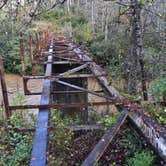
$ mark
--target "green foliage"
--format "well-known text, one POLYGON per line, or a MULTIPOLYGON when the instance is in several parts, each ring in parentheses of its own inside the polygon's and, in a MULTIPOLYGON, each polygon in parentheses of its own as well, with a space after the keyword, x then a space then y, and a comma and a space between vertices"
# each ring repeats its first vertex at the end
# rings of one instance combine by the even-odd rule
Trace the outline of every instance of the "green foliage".
POLYGON ((2 39, 3 41, 3 45, 1 42, 1 50, 3 55, 4 61, 5 70, 8 72, 15 73, 19 73, 21 68, 20 61, 20 57, 19 52, 20 54, 19 47, 19 38, 18 36, 9 34, 7 35, 3 34, 4 38, 2 39))
POLYGON ((147 39, 148 37, 145 39, 147 40, 151 40, 149 41, 148 42, 146 47, 148 47, 144 49, 144 58, 145 64, 146 62, 145 68, 147 72, 147 75, 152 79, 160 77, 158 76, 162 77, 165 77, 166 66, 164 62, 165 62, 165 56, 164 58, 165 53, 164 49, 161 48, 161 44, 159 40, 160 39, 147 39), (153 44, 153 43, 157 43, 158 44, 153 44))
POLYGON ((128 165, 131 166, 152 166, 152 165, 154 158, 154 157, 151 152, 144 152, 144 151, 139 153, 137 152, 135 153, 133 158, 130 158, 128 161, 128 165))
MULTIPOLYGON (((101 33, 96 34, 96 36, 93 35, 93 38, 90 43, 89 48, 92 54, 95 61, 99 64, 103 66, 106 66, 111 72, 112 73, 119 77, 124 74, 125 70, 123 65, 125 60, 126 52, 127 54, 128 43, 128 39, 124 38, 121 34, 114 36, 114 34, 109 34, 108 40, 106 41, 105 42, 104 35, 104 34, 100 32, 101 33)), ((116 76, 115 80, 117 78, 116 76)))
POLYGON ((126 154, 125 152, 126 163, 127 161, 126 166, 152 166, 153 164, 154 156, 153 152, 149 150, 146 142, 143 137, 140 137, 139 133, 138 133, 134 130, 130 128, 128 128, 122 133, 124 134, 122 138, 119 143, 119 145, 127 149, 126 154))
MULTIPOLYGON (((67 129, 55 129, 57 130, 50 131, 49 136, 49 156, 48 154, 49 161, 49 165, 57 165, 61 163, 62 165, 66 165, 66 163, 63 159, 66 154, 65 154, 67 149, 70 147, 73 135, 73 132, 67 129), (56 148, 56 152, 54 153, 55 148, 56 148)), ((74 121, 72 120, 74 119, 67 117, 62 118, 62 112, 58 110, 53 110, 51 111, 50 120, 50 126, 66 126, 70 124, 71 125, 70 123, 74 121)))
POLYGON ((102 117, 100 117, 100 119, 98 121, 99 124, 103 125, 105 130, 108 130, 116 120, 118 115, 117 113, 115 114, 116 113, 109 115, 105 115, 102 117))
POLYGON ((164 108, 160 107, 162 106, 156 105, 157 106, 148 104, 143 104, 143 106, 151 116, 155 118, 159 123, 166 124, 166 114, 164 110, 164 108))
POLYGON ((73 39, 73 40, 78 43, 84 44, 85 45, 89 45, 89 44, 92 39, 92 31, 90 29, 88 24, 79 24, 81 25, 76 25, 78 26, 74 29, 73 36, 74 34, 73 39))
POLYGON ((55 109, 51 111, 50 118, 50 127, 51 125, 54 126, 60 126, 75 125, 73 124, 77 125, 81 124, 81 118, 78 114, 71 116, 70 114, 68 115, 64 114, 66 115, 64 116, 61 110, 57 110, 55 109))
MULTIPOLYGON (((61 33, 61 31, 65 33, 66 35, 67 31, 68 33, 72 33, 73 37, 73 40, 80 43, 86 44, 91 41, 92 31, 87 21, 82 13, 76 13, 76 11, 75 6, 72 6, 72 10, 70 12, 66 12, 63 8, 57 8, 54 10, 48 12, 48 11, 41 14, 38 18, 40 20, 46 21, 50 21, 54 24, 58 26, 57 29, 58 30, 54 33, 61 33), (69 28, 72 32, 68 32, 68 31, 69 28)), ((68 34, 67 34, 68 36, 70 35, 68 34)))
MULTIPOLYGON (((84 16, 80 14, 74 15, 75 14, 70 14, 67 16, 66 14, 66 18, 65 16, 61 21, 63 26, 67 21, 69 23, 70 22, 73 28, 80 28, 76 26, 80 26, 88 23, 86 22, 88 21, 86 21, 84 16)), ((89 29, 87 30, 90 30, 90 26, 89 29)))
MULTIPOLYGON (((1 40, 0 44, 1 50, 4 60, 4 64, 5 70, 6 72, 15 73, 19 73, 21 72, 21 68, 20 51, 20 35, 16 33, 13 33, 3 34, 1 32, 0 37, 1 35, 1 40)), ((27 67, 28 69, 30 65, 28 62, 29 62, 29 57, 26 55, 28 54, 27 51, 28 51, 26 47, 25 48, 25 59, 27 67)))
POLYGON ((166 95, 166 77, 164 78, 160 78, 153 81, 150 90, 149 88, 149 92, 153 95, 155 100, 157 101, 161 100, 162 97, 166 95))
POLYGON ((64 12, 61 8, 57 8, 54 10, 48 11, 44 11, 41 13, 42 14, 38 16, 37 19, 38 20, 48 20, 53 21, 55 19, 59 19, 64 16, 65 13, 64 12))
POLYGON ((133 95, 131 95, 127 93, 121 92, 121 95, 126 98, 133 100, 135 100, 139 98, 139 96, 133 95))
POLYGON ((95 59, 97 59, 95 60, 101 63, 99 64, 107 65, 111 65, 111 64, 115 65, 117 64, 118 66, 118 61, 116 55, 115 50, 112 46, 112 45, 111 41, 107 41, 107 42, 104 40, 100 41, 96 41, 91 44, 91 49, 95 59))
POLYGON ((148 6, 146 5, 152 6, 154 2, 153 0, 147 0, 149 1, 143 0, 138 0, 139 4, 142 6, 148 6))
MULTIPOLYGON (((1 144, 0 159, 0 165, 5 166, 16 166, 29 165, 30 157, 32 146, 33 134, 31 133, 21 133, 14 131, 9 131, 5 129, 0 131, 1 138, 0 140, 1 144)), ((18 110, 14 112, 10 118, 10 125, 8 125, 5 118, 3 117, 0 118, 0 123, 2 126, 2 128, 8 128, 12 127, 17 128, 29 128, 34 127, 35 117, 33 114, 27 113, 27 110, 18 110)), ((13 104, 18 104, 22 103, 23 105, 24 101, 25 103, 23 95, 19 94, 18 95, 18 96, 13 104)))
POLYGON ((10 132, 5 134, 4 138, 3 136, 3 141, 5 142, 3 146, 4 147, 4 151, 1 151, 0 154, 0 164, 2 164, 2 166, 10 166, 14 165, 17 166, 28 165, 30 160, 30 156, 32 145, 32 135, 30 134, 22 134, 12 131, 10 132))
POLYGON ((139 136, 137 132, 135 132, 129 128, 124 131, 125 135, 125 136, 121 141, 120 139, 119 145, 127 149, 127 152, 125 154, 126 159, 130 158, 135 152, 139 152, 141 151, 143 142, 142 141, 140 138, 140 134, 139 136))

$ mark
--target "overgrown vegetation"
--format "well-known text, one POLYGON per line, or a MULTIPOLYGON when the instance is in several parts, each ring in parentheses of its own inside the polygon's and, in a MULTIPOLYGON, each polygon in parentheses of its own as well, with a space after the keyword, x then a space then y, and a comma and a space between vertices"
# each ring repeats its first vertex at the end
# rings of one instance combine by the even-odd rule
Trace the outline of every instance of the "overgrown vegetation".
MULTIPOLYGON (((48 154, 47 160, 50 165, 61 165, 65 166, 72 165, 80 165, 103 135, 105 131, 91 131, 82 133, 78 132, 75 133, 69 130, 64 128, 65 129, 59 129, 50 131, 49 139, 48 154)), ((149 150, 149 147, 143 137, 142 137, 136 132, 132 129, 124 125, 120 131, 114 139, 113 143, 111 143, 107 149, 97 165, 101 166, 112 165, 117 165, 117 164, 129 166, 131 165, 136 166, 140 166, 165 165, 155 156, 154 152, 149 150)), ((82 117, 77 117, 73 118, 70 114, 63 118, 63 113, 58 110, 52 110, 50 118, 50 125, 53 126, 57 125, 58 126, 64 126, 72 124, 80 124, 80 118, 82 117)), ((102 116, 98 114, 96 115, 97 123, 102 124, 105 130, 108 130, 114 122, 116 120, 117 114, 113 114, 107 115, 102 116)))
POLYGON ((150 89, 149 90, 152 95, 154 99, 154 101, 159 102, 157 101, 162 101, 166 102, 166 78, 160 78, 158 79, 157 79, 153 81, 150 89))
MULTIPOLYGON (((58 129, 50 130, 49 135, 48 153, 47 160, 50 165, 61 165, 65 166, 72 165, 80 165, 83 160, 84 160, 95 145, 101 138, 105 131, 95 131, 80 133, 76 133, 68 129, 64 128, 58 129)), ((0 133, 2 137, 0 141, 1 146, 0 159, 0 163, 2 166, 11 165, 29 165, 33 137, 33 133, 21 133, 14 131, 6 130, 6 128, 14 127, 19 128, 29 128, 34 127, 35 116, 31 114, 27 114, 27 110, 26 112, 21 110, 16 112, 10 117, 11 123, 10 125, 7 124, 5 119, 1 117, 1 125, 2 126, 0 133)), ((146 142, 139 134, 135 132, 125 125, 124 125, 120 131, 114 139, 113 144, 110 144, 100 161, 98 165, 117 165, 115 164, 140 166, 144 165, 149 164, 149 166, 157 164, 158 165, 163 165, 163 163, 155 156, 153 152, 148 150, 149 148, 146 142), (144 160, 140 160, 141 157, 144 160)), ((62 111, 58 110, 51 110, 50 119, 50 127, 56 127, 54 126, 64 127, 70 125, 82 125, 81 115, 77 116, 73 114, 64 115, 62 111)), ((108 115, 101 115, 96 113, 96 123, 104 126, 104 130, 108 130, 116 120, 118 113, 112 113, 108 115)), ((14 104, 24 103, 24 98, 20 93, 17 99, 14 104)))
MULTIPOLYGON (((165 34, 164 30, 165 4, 160 1, 137 1, 136 6, 131 6, 132 1, 124 2, 126 5, 117 5, 116 3, 97 0, 91 2, 87 1, 83 4, 78 0, 78 4, 67 3, 60 6, 53 4, 49 4, 49 1, 40 1, 37 3, 33 1, 26 1, 25 4, 15 3, 8 1, 5 9, 0 11, 0 51, 3 55, 6 72, 19 73, 21 72, 19 49, 20 32, 23 32, 25 36, 30 32, 32 34, 36 31, 44 31, 48 29, 55 34, 58 34, 73 38, 73 40, 89 51, 93 59, 100 65, 108 69, 113 74, 110 80, 115 87, 122 92, 122 96, 132 99, 136 99, 140 97, 142 90, 139 85, 142 78, 141 72, 140 59, 143 60, 146 84, 153 83, 149 87, 150 100, 156 101, 156 106, 152 106, 147 104, 143 104, 147 111, 162 125, 166 125, 166 116, 164 111, 164 107, 157 105, 157 102, 166 101, 166 84, 165 71, 166 67, 165 50, 165 34), (136 7, 141 10, 140 17, 141 26, 140 33, 134 34, 134 29, 138 29, 134 24, 133 20, 134 16, 133 11, 136 7), (131 84, 132 78, 137 83, 134 87, 137 91, 132 95, 128 94, 131 84), (142 49, 143 53, 141 56, 137 56, 139 51, 135 48, 139 45, 142 49), (143 43, 134 43, 138 41, 138 36, 143 39, 143 43), (121 87, 120 80, 125 80, 125 86, 121 87), (133 77, 130 73, 134 71, 133 77), (138 51, 133 52, 134 49, 138 51)), ((33 127, 35 119, 34 114, 29 114, 25 111, 18 111, 10 118, 11 124, 7 124, 2 110, 0 110, 2 117, 0 122, 1 128, 0 133, 1 137, 0 142, 0 165, 29 165, 33 134, 11 131, 6 129, 11 127, 33 127)), ((76 137, 74 132, 67 129, 58 129, 50 132, 49 138, 48 161, 50 165, 80 165, 80 164, 102 136, 104 132, 91 132, 85 133, 76 137)), ((123 133, 121 130, 115 138, 115 145, 111 144, 105 153, 98 165, 115 165, 117 164, 139 166, 165 165, 158 160, 152 151, 147 147, 146 142, 131 130, 126 127, 123 133)), ((83 123, 79 116, 64 116, 59 110, 52 110, 50 117, 50 123, 51 127, 57 126, 78 125, 83 123)), ((94 115, 98 124, 102 124, 107 131, 117 118, 116 114, 102 116, 94 115)), ((28 49, 26 45, 25 54, 28 69, 29 66, 28 49)), ((14 104, 23 103, 23 98, 20 94, 14 104)))
POLYGON ((152 154, 149 152, 143 152, 139 153, 137 151, 134 155, 134 157, 128 160, 128 162, 129 166, 134 166, 132 165, 137 166, 151 166, 154 158, 152 154))
MULTIPOLYGON (((10 130, 11 127, 16 128, 29 128, 34 127, 35 117, 32 113, 27 113, 27 110, 21 110, 14 112, 12 116, 10 118, 10 124, 8 124, 3 112, 4 112, 2 108, 1 107, 0 126, 1 126, 0 131, 0 165, 5 166, 10 166, 14 165, 16 166, 29 165, 30 161, 30 156, 32 148, 33 133, 23 133, 16 131, 10 130)), ((24 97, 20 94, 19 94, 16 100, 13 104, 24 103, 24 97)))
POLYGON ((143 104, 143 106, 151 116, 155 118, 156 120, 157 121, 163 125, 165 125, 166 127, 166 114, 163 106, 147 104, 143 104))

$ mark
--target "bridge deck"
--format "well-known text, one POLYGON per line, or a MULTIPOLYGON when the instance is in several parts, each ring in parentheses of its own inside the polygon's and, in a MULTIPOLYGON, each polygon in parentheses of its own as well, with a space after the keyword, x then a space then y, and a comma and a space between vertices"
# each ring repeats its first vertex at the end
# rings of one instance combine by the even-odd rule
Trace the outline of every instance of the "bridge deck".
MULTIPOLYGON (((117 107, 118 111, 122 113, 118 121, 113 125, 117 128, 110 129, 110 133, 106 134, 107 140, 106 144, 102 145, 102 140, 95 148, 84 163, 89 162, 92 157, 95 161, 96 150, 97 148, 98 153, 102 154, 114 137, 119 126, 123 124, 123 122, 127 115, 129 122, 133 123, 137 128, 141 132, 161 158, 166 162, 166 130, 159 124, 153 120, 153 118, 148 116, 146 111, 141 107, 139 102, 123 98, 113 86, 110 86, 105 76, 109 74, 89 58, 88 53, 84 51, 69 39, 62 37, 53 38, 49 39, 48 34, 45 34, 45 46, 40 45, 40 41, 38 40, 32 57, 32 48, 30 53, 32 64, 32 75, 30 76, 26 75, 26 66, 24 60, 24 51, 22 42, 21 44, 21 52, 23 80, 24 86, 24 91, 26 95, 35 95, 41 94, 41 100, 40 105, 9 106, 9 105, 6 99, 7 97, 5 92, 3 91, 7 114, 9 117, 9 112, 19 109, 34 108, 39 108, 39 111, 35 133, 31 158, 31 166, 35 166, 39 165, 42 166, 46 165, 47 140, 49 125, 49 112, 51 108, 61 108, 64 113, 69 112, 83 112, 82 116, 85 126, 77 127, 81 130, 85 129, 99 129, 95 126, 88 126, 86 123, 88 116, 87 112, 89 107, 103 105, 107 106, 114 105, 117 107), (30 79, 43 79, 43 91, 35 93, 30 91, 27 84, 30 79), (96 91, 94 90, 88 89, 87 83, 89 78, 95 79, 101 87, 101 90, 96 91), (35 65, 41 66, 45 66, 45 75, 36 75, 35 70, 35 65), (101 101, 90 102, 88 98, 89 94, 103 100, 101 101), (122 111, 127 110, 127 114, 124 115, 122 111), (47 44, 50 47, 46 47, 47 44)), ((3 71, 0 67, 1 81, 4 85, 3 71)), ((101 155, 96 155, 97 161, 101 155)), ((28 45, 32 47, 32 42, 28 45)), ((35 129, 30 129, 27 131, 32 131, 35 129)))

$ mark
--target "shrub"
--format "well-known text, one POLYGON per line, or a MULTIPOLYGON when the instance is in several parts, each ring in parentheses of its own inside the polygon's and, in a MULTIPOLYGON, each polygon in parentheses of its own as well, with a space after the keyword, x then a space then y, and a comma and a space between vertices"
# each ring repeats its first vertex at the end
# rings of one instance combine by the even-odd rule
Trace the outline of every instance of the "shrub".
POLYGON ((161 100, 162 96, 164 101, 165 100, 166 92, 166 77, 164 78, 157 79, 153 81, 150 90, 149 88, 149 92, 153 95, 155 100, 157 101, 161 100))
POLYGON ((85 45, 89 45, 90 42, 92 38, 92 32, 89 27, 89 25, 85 24, 81 24, 77 26, 74 30, 73 35, 74 35, 73 37, 74 41, 85 45))
POLYGON ((110 115, 106 115, 100 118, 98 121, 99 124, 103 125, 105 130, 108 130, 116 120, 118 115, 119 114, 114 114, 116 113, 110 115))
POLYGON ((131 166, 152 166, 152 163, 154 159, 154 157, 151 152, 136 152, 134 155, 134 157, 129 159, 128 161, 128 165, 131 166))

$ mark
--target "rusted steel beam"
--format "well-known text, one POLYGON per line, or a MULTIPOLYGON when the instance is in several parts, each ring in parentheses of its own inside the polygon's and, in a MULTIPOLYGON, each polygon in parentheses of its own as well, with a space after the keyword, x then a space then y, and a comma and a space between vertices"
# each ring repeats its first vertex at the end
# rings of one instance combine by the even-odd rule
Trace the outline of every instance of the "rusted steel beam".
MULTIPOLYGON (((85 131, 100 130, 104 130, 103 126, 96 124, 97 125, 93 124, 95 125, 74 125, 64 126, 60 126, 48 127, 49 132, 50 131, 60 129, 66 129, 70 130, 74 132, 79 131, 85 131)), ((13 128, 10 127, 6 128, 0 128, 0 131, 8 130, 10 131, 23 132, 21 133, 28 132, 34 132, 35 130, 35 128, 13 128)))
POLYGON ((45 31, 44 35, 45 43, 44 47, 44 51, 48 50, 48 48, 49 42, 48 44, 49 40, 49 35, 47 31, 45 31))
POLYGON ((28 87, 28 83, 29 79, 25 78, 24 79, 24 75, 22 78, 23 82, 23 87, 24 93, 25 95, 31 92, 29 90, 28 87))
POLYGON ((88 74, 73 74, 69 75, 65 74, 67 75, 62 75, 60 74, 56 76, 53 76, 51 79, 52 81, 58 78, 95 78, 100 77, 107 76, 109 75, 105 73, 105 74, 98 75, 88 74))
POLYGON ((35 75, 34 60, 33 52, 32 43, 32 37, 30 34, 29 39, 29 54, 31 61, 32 71, 32 75, 35 75))
POLYGON ((41 95, 43 93, 41 92, 33 92, 27 91, 29 92, 24 92, 25 95, 41 95))
MULTIPOLYGON (((74 132, 79 131, 83 131, 98 130, 103 130, 103 126, 99 125, 75 125, 69 126, 71 125, 67 126, 56 126, 55 129, 68 129, 74 132)), ((52 129, 52 127, 49 128, 52 129)), ((54 130, 54 127, 53 128, 54 130)))
POLYGON ((21 36, 20 41, 20 54, 22 69, 22 76, 26 75, 26 68, 24 54, 24 43, 22 34, 19 36, 21 36))
POLYGON ((100 74, 96 75, 90 74, 78 74, 64 75, 59 74, 57 75, 53 75, 48 77, 46 76, 23 76, 23 78, 28 79, 51 79, 52 80, 62 78, 93 78, 106 76, 109 74, 100 74))
POLYGON ((55 45, 54 49, 55 53, 57 51, 68 51, 69 47, 67 46, 61 46, 55 45))
MULTIPOLYGON (((33 145, 31 156, 31 159, 30 166, 44 166, 46 165, 47 149, 47 142, 48 128, 49 110, 50 109, 47 108, 43 109, 39 109, 39 112, 37 122, 37 126, 35 131, 35 135, 33 145)), ((40 104, 42 105, 46 105, 50 104, 50 92, 51 82, 49 79, 45 79, 43 85, 43 89, 40 104)), ((52 72, 52 64, 47 64, 46 69, 45 76, 51 76, 52 72)), ((49 53, 50 51, 50 56, 48 56, 48 61, 52 62, 52 58, 51 54, 53 51, 53 44, 54 46, 53 39, 52 40, 50 46, 49 53)))
MULTIPOLYGON (((86 62, 80 62, 82 61, 78 62, 70 61, 66 61, 62 60, 64 61, 54 61, 50 63, 52 64, 59 65, 63 64, 61 65, 66 64, 72 65, 73 64, 79 64, 77 65, 82 64, 86 62)), ((45 65, 49 63, 50 62, 44 62, 40 61, 42 62, 33 62, 34 65, 45 65)))
MULTIPOLYGON (((99 77, 101 78, 97 78, 98 83, 100 84, 105 91, 106 92, 110 95, 108 96, 113 96, 119 98, 119 99, 123 99, 125 98, 120 95, 120 94, 113 86, 109 85, 109 84, 106 78, 104 77, 99 77)), ((103 69, 99 66, 94 63, 92 63, 88 66, 91 71, 94 75, 103 73, 105 72, 104 69, 103 69)))
MULTIPOLYGON (((59 58, 63 57, 62 58, 68 57, 72 57, 76 55, 75 52, 65 53, 66 54, 59 53, 54 52, 54 57, 55 56, 57 56, 59 58), (56 55, 55 54, 56 53, 56 55)), ((42 56, 44 53, 44 56, 48 56, 49 54, 49 53, 45 51, 46 52, 41 52, 42 56)), ((76 59, 75 58, 75 60, 76 60, 76 59)))
POLYGON ((86 68, 88 66, 88 62, 87 64, 84 64, 80 66, 67 71, 63 73, 59 74, 59 76, 67 76, 81 70, 86 68))
MULTIPOLYGON (((129 115, 129 118, 133 123, 142 133, 146 139, 151 145, 154 149, 165 162, 166 162, 166 132, 165 128, 161 126, 162 125, 158 123, 153 120, 152 117, 148 116, 146 111, 139 111, 141 110, 136 108, 133 110, 136 110, 129 115)), ((99 83, 102 87, 105 92, 111 97, 113 96, 117 98, 117 100, 122 100, 124 99, 116 89, 112 86, 110 86, 106 78, 104 77, 98 77, 97 79, 99 83)), ((103 69, 99 66, 94 63, 90 63, 89 67, 92 72, 92 73, 97 74, 102 73, 103 69)), ((119 111, 121 111, 122 110, 124 106, 120 105, 116 105, 119 111)), ((86 60, 88 60, 87 58, 86 60)))
POLYGON ((35 35, 35 54, 38 55, 39 55, 40 46, 39 45, 39 34, 37 32, 35 35))
POLYGON ((58 74, 60 75, 45 76, 23 76, 23 80, 24 84, 27 84, 23 86, 27 88, 24 89, 24 94, 27 95, 39 95, 42 93, 40 92, 30 92, 30 90, 28 88, 27 82, 31 79, 51 79, 49 80, 54 81, 61 78, 79 78, 77 79, 82 78, 93 78, 107 76, 107 74, 96 75, 90 74, 78 74, 66 75, 62 75, 58 74))
MULTIPOLYGON (((82 91, 77 91, 79 90, 75 91, 77 90, 73 91, 52 91, 53 94, 66 94, 70 93, 68 94, 73 93, 86 93, 82 91)), ((97 93, 102 93, 104 91, 97 90, 99 91, 94 91, 97 93)))
POLYGON ((43 36, 43 32, 39 32, 39 39, 40 49, 40 53, 43 49, 44 52, 43 47, 44 43, 43 38, 44 40, 43 36))
MULTIPOLYGON (((82 60, 78 59, 70 58, 66 57, 58 56, 54 54, 53 57, 60 59, 66 60, 69 61, 80 62, 82 60)), ((49 53, 48 52, 42 52, 42 54, 41 52, 42 56, 47 56, 45 57, 49 56, 49 53)), ((89 62, 89 61, 88 60, 88 62, 89 62)))
MULTIPOLYGON (((115 100, 99 102, 80 103, 59 103, 55 104, 41 105, 42 104, 38 105, 23 105, 13 106, 9 106, 10 111, 11 110, 28 109, 42 109, 57 108, 57 109, 60 108, 79 108, 77 107, 83 108, 88 106, 92 106, 107 105, 124 106, 128 108, 128 111, 129 109, 131 113, 132 112, 136 109, 141 108, 137 106, 138 102, 138 101, 122 100, 115 99, 115 100)), ((81 91, 84 93, 86 92, 81 91)), ((56 92, 52 92, 55 93, 56 95, 56 92)), ((69 90, 68 92, 70 92, 69 90)), ((78 93, 80 93, 79 91, 78 93)), ((58 91, 57 92, 58 94, 58 91)))
POLYGON ((107 76, 107 74, 100 75, 86 74, 76 74, 66 75, 68 74, 64 75, 66 74, 62 75, 60 74, 58 75, 53 76, 50 78, 52 81, 62 78, 79 78, 77 79, 82 78, 93 78, 107 76))
POLYGON ((7 120, 9 120, 9 119, 11 115, 11 110, 9 108, 9 103, 7 91, 7 89, 4 73, 4 69, 2 56, 0 54, 0 78, 2 93, 3 99, 5 111, 7 120))
POLYGON ((94 148, 92 151, 85 160, 82 164, 81 166, 94 166, 99 160, 103 154, 106 149, 109 145, 115 136, 126 119, 128 115, 128 111, 127 110, 123 110, 125 111, 122 111, 116 121, 112 126, 104 135, 94 148))
POLYGON ((115 100, 116 98, 111 97, 97 93, 91 90, 86 89, 72 84, 62 81, 58 80, 55 80, 55 82, 56 82, 63 85, 73 88, 79 90, 92 94, 99 97, 104 98, 108 100, 115 100))
POLYGON ((34 132, 35 130, 35 128, 23 128, 9 127, 3 128, 5 127, 1 128, 0 127, 0 131, 7 131, 5 130, 9 131, 13 131, 21 133, 28 132, 34 132))
POLYGON ((65 108, 83 108, 89 106, 93 106, 108 105, 116 104, 117 105, 122 105, 123 101, 122 104, 120 101, 119 103, 116 101, 108 101, 104 102, 97 102, 81 103, 73 103, 69 104, 68 102, 68 104, 64 103, 55 104, 43 105, 26 105, 14 106, 10 106, 9 109, 12 110, 28 109, 45 109, 54 108, 58 109, 65 108))
MULTIPOLYGON (((82 91, 51 91, 51 94, 65 94, 68 93, 66 94, 78 93, 76 94, 81 93, 86 93, 82 91)), ((26 93, 26 95, 40 95, 43 93, 41 92, 30 92, 26 93)), ((94 91, 97 93, 101 93, 104 91, 100 90, 102 91, 94 91)))
POLYGON ((80 62, 82 60, 78 59, 77 59, 65 57, 54 55, 52 56, 59 59, 68 60, 66 61, 70 61, 73 62, 71 61, 76 62, 80 62))
MULTIPOLYGON (((21 33, 20 46, 20 56, 22 68, 22 73, 21 71, 22 76, 25 76, 26 74, 26 67, 25 63, 24 50, 24 43, 22 34, 21 33)), ((23 78, 23 85, 24 93, 25 95, 28 91, 29 93, 27 83, 28 80, 23 78)))

